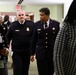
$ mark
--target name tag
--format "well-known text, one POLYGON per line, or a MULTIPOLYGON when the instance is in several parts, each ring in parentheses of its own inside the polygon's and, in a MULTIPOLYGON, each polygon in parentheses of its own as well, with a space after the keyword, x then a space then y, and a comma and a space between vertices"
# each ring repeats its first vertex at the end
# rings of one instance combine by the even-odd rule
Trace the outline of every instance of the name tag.
POLYGON ((15 30, 17 32, 21 30, 15 30))
POLYGON ((41 31, 41 29, 37 29, 37 31, 41 31))

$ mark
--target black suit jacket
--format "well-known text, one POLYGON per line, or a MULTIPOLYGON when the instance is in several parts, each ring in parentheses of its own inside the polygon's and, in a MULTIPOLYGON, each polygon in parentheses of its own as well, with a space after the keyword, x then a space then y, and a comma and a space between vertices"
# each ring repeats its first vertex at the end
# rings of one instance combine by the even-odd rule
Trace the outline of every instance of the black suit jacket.
POLYGON ((60 23, 54 20, 51 20, 50 18, 49 24, 49 28, 45 29, 44 28, 44 27, 41 21, 36 22, 35 25, 36 29, 35 32, 35 36, 33 42, 31 53, 31 55, 34 55, 36 52, 36 58, 39 59, 45 59, 46 57, 49 58, 53 58, 53 50, 55 39, 58 33, 60 27, 59 26, 60 23))

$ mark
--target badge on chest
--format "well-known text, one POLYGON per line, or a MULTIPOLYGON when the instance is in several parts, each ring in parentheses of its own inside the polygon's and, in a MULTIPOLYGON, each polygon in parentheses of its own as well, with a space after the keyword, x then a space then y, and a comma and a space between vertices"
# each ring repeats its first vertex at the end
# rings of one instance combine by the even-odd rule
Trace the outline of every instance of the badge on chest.
POLYGON ((14 31, 19 32, 21 30, 16 30, 14 31))
POLYGON ((26 31, 30 31, 29 26, 28 28, 27 26, 26 31))

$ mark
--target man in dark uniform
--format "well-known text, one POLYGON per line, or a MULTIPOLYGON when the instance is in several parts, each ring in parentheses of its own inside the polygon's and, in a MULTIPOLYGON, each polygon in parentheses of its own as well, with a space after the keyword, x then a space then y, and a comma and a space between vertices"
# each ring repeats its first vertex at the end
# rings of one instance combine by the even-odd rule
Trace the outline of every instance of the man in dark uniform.
POLYGON ((24 11, 20 11, 17 13, 18 21, 14 21, 16 22, 11 23, 10 27, 6 35, 7 41, 9 46, 10 40, 12 40, 12 44, 13 56, 12 55, 13 61, 13 63, 14 67, 13 65, 14 75, 28 75, 29 66, 30 62, 30 49, 32 42, 34 31, 34 23, 32 21, 26 20, 25 19, 25 12, 24 11))
POLYGON ((9 15, 5 15, 4 18, 4 22, 3 20, 2 24, 4 31, 5 36, 7 32, 11 23, 9 20, 9 15))
POLYGON ((50 14, 50 10, 47 8, 42 8, 38 11, 40 11, 40 20, 39 21, 35 23, 36 28, 35 39, 33 41, 34 45, 33 43, 32 47, 30 60, 33 61, 34 61, 34 55, 36 51, 36 55, 37 63, 38 71, 39 75, 53 75, 54 73, 53 58, 53 50, 55 39, 59 30, 59 24, 61 24, 57 21, 53 20, 49 18, 50 14))
POLYGON ((8 50, 6 41, 5 37, 4 30, 2 26, 2 17, 0 15, 0 75, 8 75, 7 62, 7 58, 9 51, 8 52, 7 48, 8 50))

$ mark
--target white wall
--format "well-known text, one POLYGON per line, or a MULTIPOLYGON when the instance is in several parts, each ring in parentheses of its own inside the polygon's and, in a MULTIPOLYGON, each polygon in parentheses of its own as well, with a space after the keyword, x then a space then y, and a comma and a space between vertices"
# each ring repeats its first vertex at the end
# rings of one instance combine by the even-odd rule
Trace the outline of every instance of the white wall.
MULTIPOLYGON (((27 13, 28 11, 30 12, 33 11, 35 15, 35 21, 39 19, 39 15, 38 14, 39 14, 39 11, 38 11, 42 6, 48 6, 51 12, 51 17, 58 20, 61 22, 62 19, 61 18, 65 18, 66 14, 67 14, 68 9, 71 3, 73 0, 43 0, 41 1, 41 0, 32 0, 32 2, 27 2, 27 3, 25 2, 22 3, 24 6, 22 6, 22 9, 25 10, 27 13), (41 5, 40 6, 37 6, 37 5, 36 6, 34 5, 32 6, 29 4, 32 3, 32 4, 36 2, 37 3, 39 4, 39 3, 46 4, 46 3, 50 5, 43 5, 41 6, 41 5), (51 4, 63 4, 64 5, 64 12, 63 9, 62 9, 63 7, 57 6, 55 5, 55 6, 51 6, 51 4), (60 15, 58 13, 62 14, 62 15, 60 15), (59 11, 59 10, 61 10, 59 11), (54 11, 56 11, 54 12, 54 11), (61 16, 59 17, 59 16, 61 16), (58 11, 57 10, 58 10, 58 11), (64 16, 63 15, 64 15, 64 16), (63 16, 63 17, 62 17, 63 16)), ((15 9, 15 4, 6 5, 6 4, 0 4, 0 10, 1 12, 15 12, 17 10, 15 9)), ((29 1, 29 0, 28 0, 29 1)))
POLYGON ((64 5, 64 19, 68 11, 69 7, 73 0, 65 0, 64 5))
POLYGON ((0 12, 16 12, 15 5, 12 5, 8 4, 10 5, 4 4, 2 5, 0 5, 0 12))
MULTIPOLYGON (((28 6, 23 5, 21 6, 22 10, 24 10, 26 12, 34 12, 34 21, 40 20, 39 19, 39 10, 43 7, 48 7, 50 10, 51 15, 49 16, 52 18, 59 21, 60 23, 62 18, 63 13, 62 15, 62 9, 63 11, 62 5, 26 5, 28 6)), ((15 5, 0 5, 0 12, 16 12, 15 5)))
POLYGON ((34 12, 34 18, 35 16, 34 21, 40 20, 39 19, 39 10, 43 7, 48 7, 50 10, 50 17, 53 19, 57 20, 61 22, 60 18, 61 20, 62 18, 62 9, 63 11, 62 5, 31 5, 33 6, 27 5, 29 6, 22 6, 22 10, 25 10, 25 12, 34 12), (58 14, 58 12, 59 12, 59 13, 58 14), (58 17, 58 15, 59 15, 59 16, 58 17))
MULTIPOLYGON (((45 4, 64 4, 64 18, 66 16, 70 3, 74 0, 34 0, 30 1, 32 0, 26 0, 28 1, 24 0, 25 1, 21 4, 24 5, 37 4, 42 4, 40 3, 45 4)), ((8 11, 6 10, 11 11, 15 11, 15 6, 17 2, 11 2, 13 1, 10 2, 11 6, 10 4, 9 6, 9 2, 5 2, 5 3, 0 1, 0 11, 8 11), (8 5, 4 5, 7 3, 8 5), (12 5, 12 4, 13 4, 14 5, 12 5), (2 6, 1 7, 1 5, 2 5, 2 6)))

